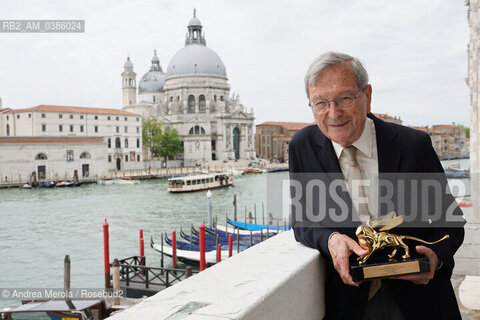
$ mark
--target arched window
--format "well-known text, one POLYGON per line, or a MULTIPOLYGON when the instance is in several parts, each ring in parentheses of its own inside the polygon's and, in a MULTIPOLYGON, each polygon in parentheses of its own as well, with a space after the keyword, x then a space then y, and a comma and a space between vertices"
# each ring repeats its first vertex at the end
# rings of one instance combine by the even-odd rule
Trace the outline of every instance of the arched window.
POLYGON ((190 95, 188 98, 188 112, 191 113, 195 112, 195 99, 193 95, 190 95))
POLYGON ((111 148, 111 138, 108 138, 107 147, 110 148, 111 148))
POLYGON ((221 97, 220 95, 220 100, 223 101, 224 101, 224 99, 223 94, 221 97))
POLYGON ((35 160, 47 160, 47 158, 46 154, 42 153, 40 153, 36 155, 35 160))
POLYGON ((136 141, 137 148, 140 148, 140 140, 138 137, 136 141))
POLYGON ((128 148, 128 140, 129 139, 125 138, 125 144, 124 142, 125 148, 128 148))
POLYGON ((6 126, 6 135, 9 136, 10 134, 10 127, 8 123, 6 126))
POLYGON ((84 152, 80 155, 80 159, 90 159, 91 157, 89 153, 88 152, 84 152))
POLYGON ((194 135, 202 134, 206 134, 206 132, 203 127, 201 127, 197 125, 198 126, 193 127, 189 130, 189 134, 191 135, 196 134, 194 135))
POLYGON ((118 136, 115 140, 115 148, 121 148, 121 142, 119 137, 118 136))
POLYGON ((205 111, 206 104, 205 97, 204 95, 200 95, 199 98, 199 111, 205 111))

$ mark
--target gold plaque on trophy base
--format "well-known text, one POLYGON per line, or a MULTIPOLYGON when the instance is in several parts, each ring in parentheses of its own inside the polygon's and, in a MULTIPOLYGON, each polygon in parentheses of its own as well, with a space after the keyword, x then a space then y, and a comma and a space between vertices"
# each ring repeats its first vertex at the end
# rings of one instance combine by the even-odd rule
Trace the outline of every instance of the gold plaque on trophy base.
POLYGON ((387 278, 395 276, 425 272, 430 272, 430 267, 429 260, 424 257, 418 257, 416 258, 410 258, 405 260, 393 261, 381 261, 372 258, 369 262, 360 265, 357 260, 352 260, 350 264, 350 272, 354 282, 382 278, 387 278))

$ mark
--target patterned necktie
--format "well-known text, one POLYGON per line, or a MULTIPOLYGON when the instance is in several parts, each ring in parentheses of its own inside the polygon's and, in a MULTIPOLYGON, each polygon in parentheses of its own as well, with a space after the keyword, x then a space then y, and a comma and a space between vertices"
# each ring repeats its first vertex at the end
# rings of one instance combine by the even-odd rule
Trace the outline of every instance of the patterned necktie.
MULTIPOLYGON (((357 148, 353 146, 348 146, 343 149, 346 156, 349 161, 349 168, 347 174, 346 181, 348 189, 352 199, 352 203, 359 215, 360 219, 362 223, 366 223, 370 218, 370 212, 368 206, 365 200, 360 198, 366 198, 366 194, 363 186, 358 185, 359 180, 363 180, 362 172, 356 158, 357 148), (358 187, 358 192, 355 192, 354 187, 358 187), (355 180, 357 183, 354 183, 355 180)), ((381 286, 381 279, 375 279, 370 282, 368 297, 368 301, 377 293, 381 286)))
POLYGON ((353 146, 348 146, 343 149, 346 156, 349 161, 349 168, 347 174, 346 181, 349 192, 352 199, 352 203, 356 210, 359 216, 362 223, 366 223, 370 218, 370 213, 366 199, 366 194, 363 186, 359 185, 359 183, 363 178, 362 172, 356 158, 357 148, 353 146), (355 186, 357 190, 353 190, 355 186))

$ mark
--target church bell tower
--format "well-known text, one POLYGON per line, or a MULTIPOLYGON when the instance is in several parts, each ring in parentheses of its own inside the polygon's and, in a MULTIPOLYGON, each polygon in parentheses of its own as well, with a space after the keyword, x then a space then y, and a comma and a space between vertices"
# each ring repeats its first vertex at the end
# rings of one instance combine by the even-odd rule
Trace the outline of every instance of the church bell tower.
POLYGON ((136 74, 133 70, 133 64, 130 60, 130 57, 127 57, 127 60, 124 65, 124 70, 121 75, 122 77, 122 81, 123 103, 123 107, 130 105, 136 104, 136 74))

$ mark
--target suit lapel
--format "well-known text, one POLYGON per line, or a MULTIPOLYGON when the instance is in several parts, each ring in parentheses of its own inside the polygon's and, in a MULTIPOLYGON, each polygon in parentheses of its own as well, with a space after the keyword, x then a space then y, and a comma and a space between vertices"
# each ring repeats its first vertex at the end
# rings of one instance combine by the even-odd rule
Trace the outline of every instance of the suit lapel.
POLYGON ((372 119, 374 122, 376 132, 376 136, 378 156, 379 173, 398 173, 400 161, 402 150, 401 146, 396 142, 396 132, 389 126, 383 121, 378 119, 370 113, 368 117, 372 119))
POLYGON ((317 127, 315 134, 315 143, 318 147, 317 152, 318 159, 321 166, 328 175, 333 179, 338 178, 338 174, 342 172, 339 163, 338 159, 330 139, 326 138, 317 127))

